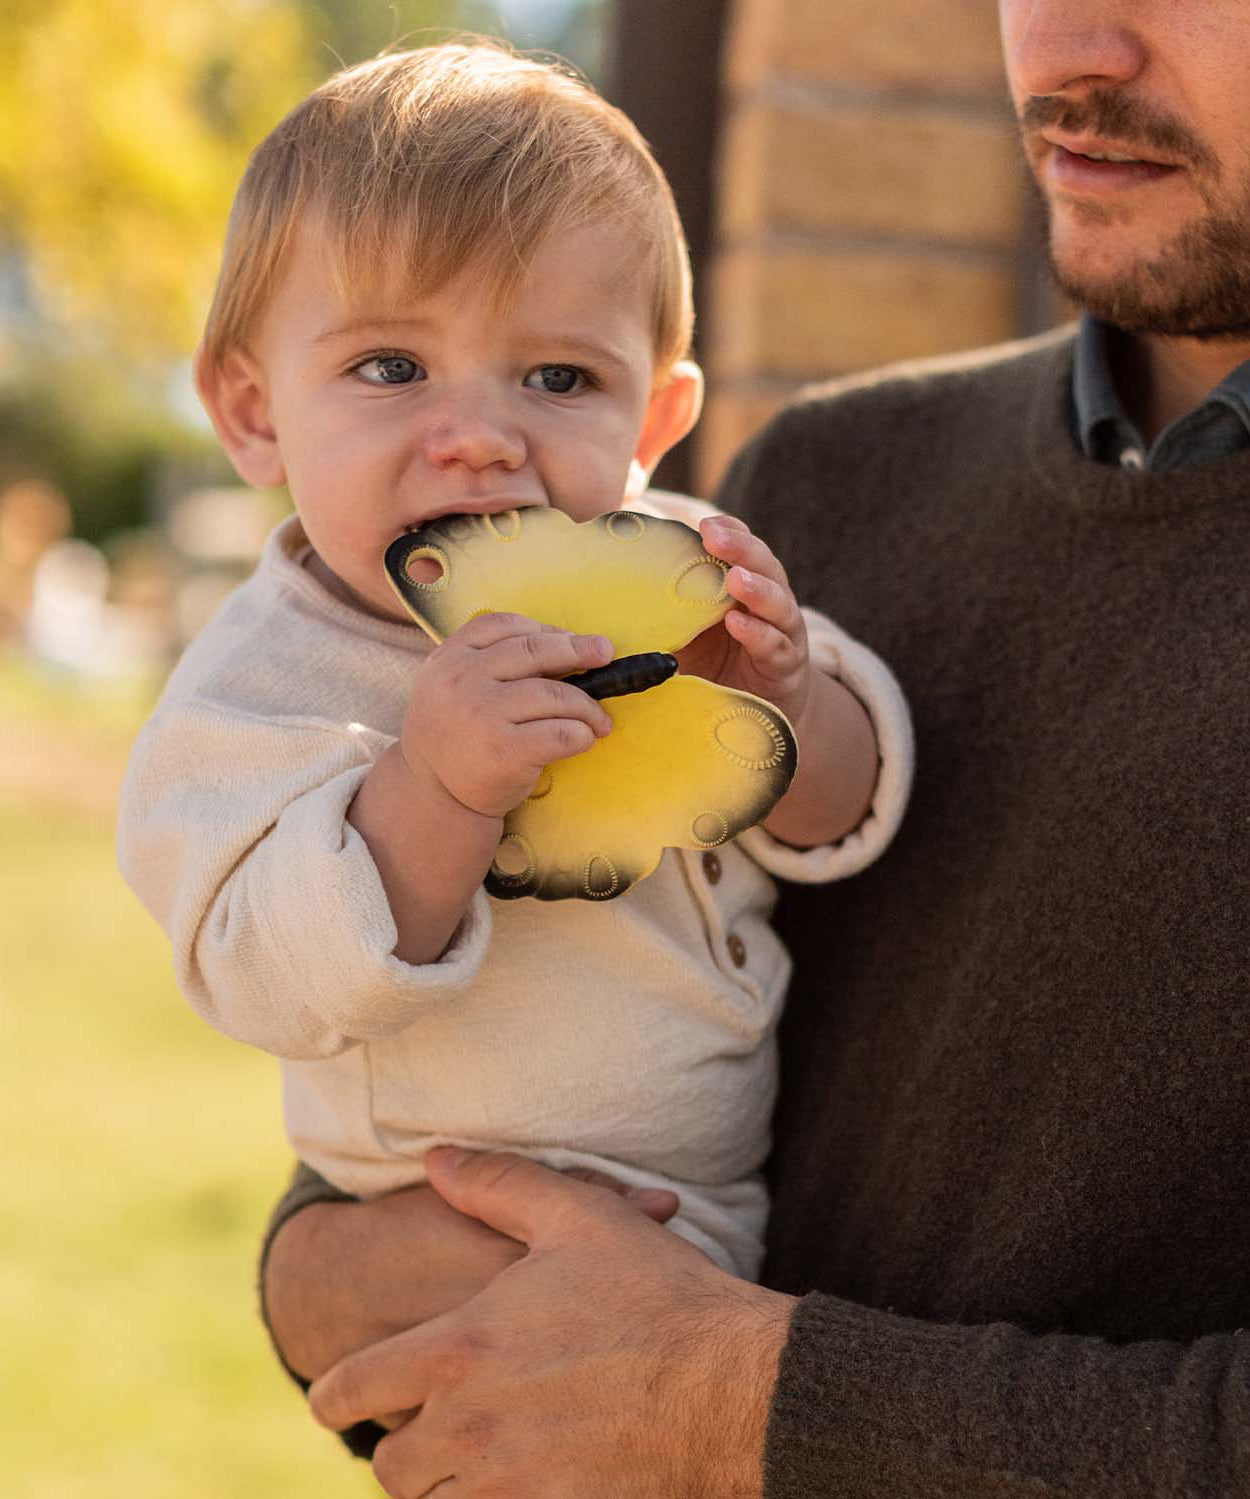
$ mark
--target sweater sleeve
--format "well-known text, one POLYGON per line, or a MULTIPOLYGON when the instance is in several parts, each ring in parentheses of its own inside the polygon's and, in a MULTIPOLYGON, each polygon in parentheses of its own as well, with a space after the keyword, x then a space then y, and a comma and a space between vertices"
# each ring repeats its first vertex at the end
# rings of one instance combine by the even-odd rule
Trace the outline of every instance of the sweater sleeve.
POLYGON ((117 854, 125 878, 170 937, 178 983, 195 1009, 218 1030, 285 1058, 311 1060, 395 1033, 412 1023, 423 1008, 444 1002, 471 983, 486 951, 491 923, 485 895, 479 890, 444 954, 436 963, 413 967, 392 955, 398 935, 380 877, 363 838, 346 819, 355 792, 390 739, 362 726, 254 716, 201 700, 160 710, 136 743, 122 795, 117 854))
POLYGON ((811 1294, 798 1304, 782 1359, 769 1422, 765 1460, 765 1499, 898 1499, 1132 1499, 1232 1499, 1250 1492, 1250 1335, 1222 1332, 1187 1343, 1148 1341, 1115 1345, 1095 1338, 1062 1334, 1032 1335, 1009 1324, 970 1326, 926 1323, 868 1309, 827 1296, 811 1294))

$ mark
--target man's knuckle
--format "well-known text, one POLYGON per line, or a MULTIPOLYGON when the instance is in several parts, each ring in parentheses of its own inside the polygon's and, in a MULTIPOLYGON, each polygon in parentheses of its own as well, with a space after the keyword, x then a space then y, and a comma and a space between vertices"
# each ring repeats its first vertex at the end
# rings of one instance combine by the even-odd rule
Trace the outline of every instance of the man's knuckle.
POLYGON ((445 1335, 437 1350, 437 1359, 440 1383, 447 1388, 452 1388, 463 1384, 488 1357, 492 1347, 490 1340, 476 1328, 462 1328, 445 1335))
POLYGON ((482 1406, 467 1404, 457 1409, 448 1419, 449 1434, 457 1451, 468 1451, 479 1460, 485 1458, 495 1447, 502 1423, 497 1413, 482 1406))

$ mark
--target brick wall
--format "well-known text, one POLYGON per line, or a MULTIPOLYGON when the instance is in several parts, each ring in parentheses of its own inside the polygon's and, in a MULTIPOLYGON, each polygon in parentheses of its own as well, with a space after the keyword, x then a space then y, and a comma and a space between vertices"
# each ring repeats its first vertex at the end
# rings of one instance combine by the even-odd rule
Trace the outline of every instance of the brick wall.
POLYGON ((724 112, 716 174, 718 211, 704 354, 709 376, 709 403, 696 440, 696 492, 709 494, 729 457, 785 398, 806 382, 898 359, 986 344, 1021 332, 1026 286, 1024 174, 999 58, 996 6, 988 0, 732 0, 724 58, 724 112))

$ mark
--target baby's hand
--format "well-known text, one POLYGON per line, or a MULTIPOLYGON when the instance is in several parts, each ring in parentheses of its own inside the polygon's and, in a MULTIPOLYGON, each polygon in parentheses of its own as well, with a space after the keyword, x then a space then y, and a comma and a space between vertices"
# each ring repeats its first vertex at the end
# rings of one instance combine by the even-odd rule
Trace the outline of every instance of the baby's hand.
POLYGON ((700 522, 699 531, 708 554, 731 565, 726 579, 728 592, 739 606, 677 654, 681 670, 760 696, 780 708, 797 728, 809 700, 812 676, 805 623, 780 562, 740 519, 720 514, 700 522))
POLYGON ((401 735, 402 752, 415 776, 427 770, 458 803, 484 816, 501 817, 527 797, 544 764, 584 752, 611 730, 612 720, 596 700, 558 678, 605 664, 612 658, 612 644, 601 636, 575 635, 515 614, 493 613, 473 618, 432 651, 418 668, 401 735))

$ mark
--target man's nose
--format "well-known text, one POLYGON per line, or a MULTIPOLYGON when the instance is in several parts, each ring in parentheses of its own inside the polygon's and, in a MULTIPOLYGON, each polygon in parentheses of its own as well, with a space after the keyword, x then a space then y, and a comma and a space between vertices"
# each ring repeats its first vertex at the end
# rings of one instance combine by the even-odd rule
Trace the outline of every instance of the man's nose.
POLYGON ((461 464, 476 471, 498 464, 507 469, 518 468, 524 461, 527 452, 523 434, 498 403, 480 395, 452 395, 441 402, 436 410, 428 413, 428 423, 423 434, 423 445, 427 461, 439 468, 461 464))
POLYGON ((1134 0, 999 0, 1006 70, 1017 105, 1024 96, 1078 92, 1085 87, 1115 87, 1133 80, 1145 66, 1148 55, 1147 43, 1133 22, 1134 0))

